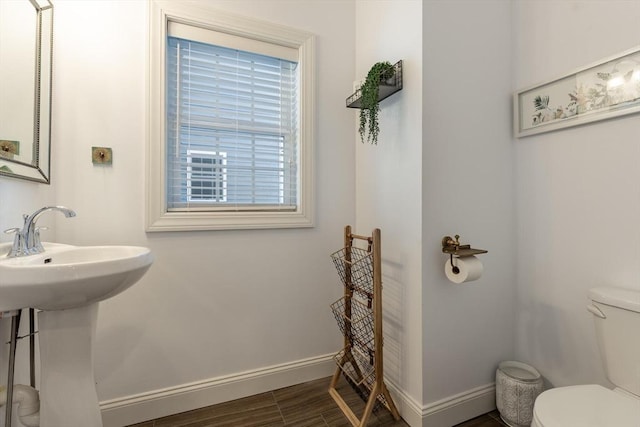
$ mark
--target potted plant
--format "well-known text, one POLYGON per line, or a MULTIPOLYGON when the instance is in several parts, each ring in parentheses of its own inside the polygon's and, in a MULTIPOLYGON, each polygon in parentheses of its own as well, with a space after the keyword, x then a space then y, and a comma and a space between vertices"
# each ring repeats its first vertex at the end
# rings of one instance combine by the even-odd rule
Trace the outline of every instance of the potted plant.
POLYGON ((393 65, 386 61, 384 62, 379 62, 373 65, 360 89, 361 95, 361 105, 359 131, 362 143, 364 143, 366 134, 368 133, 366 140, 373 144, 377 144, 377 138, 380 130, 378 122, 379 104, 378 98, 379 90, 379 84, 394 77, 395 71, 393 65))

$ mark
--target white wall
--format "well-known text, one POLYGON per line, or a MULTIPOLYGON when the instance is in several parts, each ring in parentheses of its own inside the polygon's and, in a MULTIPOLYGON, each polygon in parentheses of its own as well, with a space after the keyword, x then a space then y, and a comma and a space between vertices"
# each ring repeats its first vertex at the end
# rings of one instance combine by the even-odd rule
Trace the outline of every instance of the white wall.
POLYGON ((317 35, 317 136, 315 144, 316 190, 316 227, 309 229, 144 234, 144 195, 147 5, 145 1, 56 1, 55 124, 54 170, 57 174, 57 202, 74 208, 79 216, 72 221, 57 221, 59 241, 75 244, 132 244, 150 246, 156 259, 150 271, 138 284, 121 295, 100 304, 96 345, 96 376, 99 399, 103 401, 335 353, 341 346, 341 338, 328 305, 343 293, 328 254, 342 247, 342 227, 354 222, 353 117, 342 107, 353 83, 354 7, 352 2, 330 1, 208 1, 214 7, 312 32, 317 35), (90 146, 113 147, 113 166, 105 168, 91 165, 90 146))
POLYGON ((377 147, 356 142, 356 222, 360 233, 379 226, 383 233, 386 374, 390 382, 404 391, 399 398, 405 417, 411 425, 449 426, 493 409, 494 396, 493 381, 498 362, 514 356, 515 255, 511 121, 509 104, 511 90, 510 3, 502 1, 356 1, 356 78, 363 78, 373 62, 404 60, 404 89, 381 103, 381 133, 377 147), (481 257, 486 271, 479 281, 457 286, 445 280, 443 266, 446 258, 441 252, 441 237, 460 233, 464 241, 490 251, 481 257))
MULTIPOLYGON (((354 231, 359 234, 369 234, 373 228, 381 228, 383 267, 383 300, 385 319, 385 373, 390 384, 402 390, 406 396, 398 402, 404 417, 411 415, 403 406, 405 400, 411 405, 420 407, 422 401, 421 320, 421 204, 422 200, 421 163, 422 152, 420 115, 422 58, 421 39, 422 1, 372 1, 357 0, 356 7, 356 79, 364 79, 373 64, 380 61, 396 62, 403 59, 404 89, 381 102, 380 123, 381 130, 377 146, 361 142, 358 134, 351 144, 356 146, 356 226, 354 231)), ((355 125, 359 110, 349 114, 355 125)))
POLYGON ((513 357, 514 347, 515 252, 513 190, 513 162, 510 107, 511 79, 510 34, 510 3, 499 0, 472 1, 468 0, 444 1, 425 1, 423 13, 423 75, 422 124, 423 162, 422 166, 423 198, 422 205, 423 235, 423 295, 422 304, 424 361, 423 384, 425 411, 433 414, 433 425, 452 425, 469 417, 470 412, 458 411, 461 419, 438 417, 439 405, 454 397, 469 403, 469 411, 488 411, 493 403, 495 370, 500 361, 513 357), (484 263, 484 273, 479 280, 455 286, 445 278, 443 267, 447 258, 441 252, 442 236, 460 234, 462 242, 489 251, 477 257, 484 263))
MULTIPOLYGON (((343 292, 328 255, 342 246, 342 228, 355 220, 353 121, 344 107, 344 97, 351 92, 354 69, 354 3, 337 1, 209 1, 215 7, 316 33, 317 94, 315 158, 316 204, 316 226, 312 229, 149 234, 144 233, 144 177, 147 23, 147 1, 56 1, 52 187, 0 178, 0 229, 21 225, 21 214, 48 204, 63 204, 75 208, 79 217, 66 221, 52 215, 43 217, 41 223, 52 228, 43 234, 44 239, 75 244, 133 244, 151 246, 157 261, 144 279, 125 293, 101 304, 96 343, 96 376, 99 399, 106 401, 212 379, 236 376, 282 364, 293 364, 335 353, 342 342, 329 307, 343 292), (115 160, 110 168, 91 165, 90 146, 112 146, 115 160)), ((8 321, 2 321, 3 335, 8 334, 8 321)), ((27 376, 20 371, 18 382, 27 382, 27 376)), ((0 241, 9 241, 12 237, 0 234, 0 241)), ((239 393, 253 393, 253 389, 234 390, 239 393)))
MULTIPOLYGON (((21 227, 23 223, 22 215, 31 213, 37 209, 46 205, 54 203, 55 197, 54 193, 55 183, 50 186, 4 177, 0 177, 0 231, 16 227, 21 227)), ((13 234, 8 234, 0 233, 0 242, 9 242, 13 241, 13 234)), ((42 231, 43 236, 47 235, 51 236, 53 230, 42 231)), ((42 217, 42 226, 47 222, 46 217, 42 217)))
MULTIPOLYGON (((608 386, 596 345, 592 317, 585 309, 588 289, 597 286, 621 286, 640 289, 640 227, 640 149, 638 145, 639 117, 635 115, 525 138, 515 141, 516 154, 518 265, 518 315, 516 351, 517 358, 535 365, 553 386, 597 382, 608 386)), ((516 65, 514 80, 516 88, 524 88, 556 78, 640 44, 640 1, 565 1, 543 2, 517 1, 513 6, 514 61, 516 65)))

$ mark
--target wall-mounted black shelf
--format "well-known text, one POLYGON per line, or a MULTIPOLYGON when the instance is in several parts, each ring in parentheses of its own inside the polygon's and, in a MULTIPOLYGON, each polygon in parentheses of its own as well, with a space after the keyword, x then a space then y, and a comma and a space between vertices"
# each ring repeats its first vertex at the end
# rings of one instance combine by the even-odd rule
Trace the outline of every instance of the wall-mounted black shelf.
MULTIPOLYGON (((393 65, 394 69, 394 76, 389 79, 380 81, 379 89, 378 102, 403 89, 402 63, 402 59, 393 65)), ((361 103, 361 91, 359 89, 346 99, 346 107, 351 108, 362 108, 361 103)))

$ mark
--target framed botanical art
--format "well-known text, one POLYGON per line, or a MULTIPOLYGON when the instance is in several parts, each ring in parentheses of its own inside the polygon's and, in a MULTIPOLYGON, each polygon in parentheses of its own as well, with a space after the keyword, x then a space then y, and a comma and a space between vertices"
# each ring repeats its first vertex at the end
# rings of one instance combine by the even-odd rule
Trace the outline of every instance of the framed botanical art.
POLYGON ((514 132, 517 137, 522 137, 634 113, 640 111, 640 47, 636 48, 546 83, 527 88, 514 94, 514 132))

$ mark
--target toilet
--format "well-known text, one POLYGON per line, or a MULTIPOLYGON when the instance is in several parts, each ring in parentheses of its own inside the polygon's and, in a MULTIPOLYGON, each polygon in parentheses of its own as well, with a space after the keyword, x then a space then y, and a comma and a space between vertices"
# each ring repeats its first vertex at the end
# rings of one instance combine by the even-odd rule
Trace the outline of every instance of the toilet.
POLYGON ((613 390, 594 384, 553 388, 541 393, 535 401, 531 427, 640 427, 640 291, 610 287, 600 287, 589 290, 589 298, 592 302, 586 307, 594 316, 597 340, 608 379, 617 387, 613 390))

